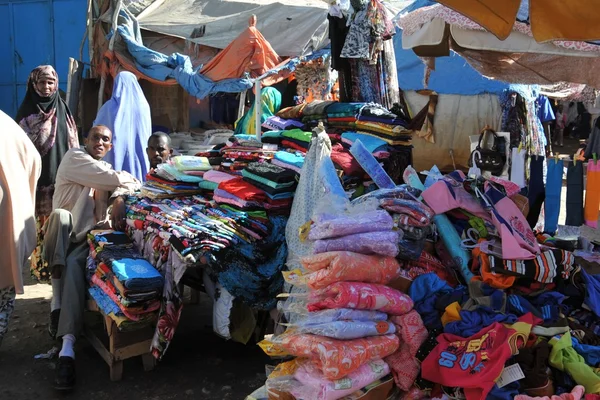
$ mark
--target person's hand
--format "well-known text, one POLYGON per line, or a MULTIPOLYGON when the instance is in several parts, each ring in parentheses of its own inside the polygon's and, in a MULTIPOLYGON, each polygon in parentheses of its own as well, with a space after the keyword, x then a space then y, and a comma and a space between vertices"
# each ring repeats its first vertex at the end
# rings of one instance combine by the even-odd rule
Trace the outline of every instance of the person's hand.
POLYGON ((126 226, 126 208, 125 203, 122 197, 117 197, 113 202, 112 210, 111 215, 111 223, 114 230, 120 231, 124 231, 126 226))

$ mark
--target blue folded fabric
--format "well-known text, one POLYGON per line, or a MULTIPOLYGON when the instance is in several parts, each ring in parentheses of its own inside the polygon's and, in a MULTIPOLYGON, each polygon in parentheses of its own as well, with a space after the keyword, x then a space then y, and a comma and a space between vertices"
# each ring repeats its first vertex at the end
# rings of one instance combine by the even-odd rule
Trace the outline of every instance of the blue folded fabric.
POLYGON ((113 272, 121 283, 128 289, 133 290, 154 290, 162 288, 164 280, 161 274, 147 261, 143 259, 137 259, 123 258, 125 259, 115 260, 110 264, 113 272))
POLYGON ((341 103, 337 102, 328 106, 326 111, 327 115, 338 114, 342 114, 350 117, 352 116, 356 116, 360 110, 366 103, 341 103))
POLYGON ((358 138, 365 147, 372 153, 379 151, 388 151, 388 144, 384 140, 368 135, 363 134, 356 132, 346 132, 341 135, 342 139, 346 139, 354 143, 358 138))
POLYGON ((274 157, 275 159, 290 165, 292 165, 298 168, 302 168, 305 158, 304 156, 295 153, 291 153, 286 151, 278 151, 274 157))
POLYGON ((118 315, 122 314, 122 313, 118 305, 101 289, 97 286, 91 286, 88 290, 89 293, 99 307, 105 315, 113 314, 118 315))

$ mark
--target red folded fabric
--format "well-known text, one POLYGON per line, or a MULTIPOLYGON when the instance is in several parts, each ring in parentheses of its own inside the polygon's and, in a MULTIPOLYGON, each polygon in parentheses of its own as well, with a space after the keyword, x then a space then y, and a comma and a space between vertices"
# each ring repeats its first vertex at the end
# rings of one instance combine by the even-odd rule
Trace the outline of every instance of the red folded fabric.
POLYGON ((218 188, 227 192, 245 201, 262 202, 266 201, 267 197, 264 191, 249 183, 244 181, 242 177, 236 177, 236 178, 223 182, 219 183, 218 188))

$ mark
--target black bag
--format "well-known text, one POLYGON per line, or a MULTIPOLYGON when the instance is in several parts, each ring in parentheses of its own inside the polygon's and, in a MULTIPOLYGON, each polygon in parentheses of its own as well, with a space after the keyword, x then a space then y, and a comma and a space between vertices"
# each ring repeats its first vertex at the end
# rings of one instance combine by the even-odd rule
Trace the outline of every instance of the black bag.
POLYGON ((481 156, 476 158, 475 162, 477 167, 483 171, 488 171, 492 173, 492 175, 500 175, 506 163, 506 146, 505 139, 498 136, 494 130, 487 128, 481 132, 478 144, 476 150, 472 152, 469 161, 469 167, 472 167, 473 157, 473 153, 478 150, 481 156), (493 144, 491 148, 482 147, 482 143, 487 143, 485 139, 488 132, 494 136, 493 144))

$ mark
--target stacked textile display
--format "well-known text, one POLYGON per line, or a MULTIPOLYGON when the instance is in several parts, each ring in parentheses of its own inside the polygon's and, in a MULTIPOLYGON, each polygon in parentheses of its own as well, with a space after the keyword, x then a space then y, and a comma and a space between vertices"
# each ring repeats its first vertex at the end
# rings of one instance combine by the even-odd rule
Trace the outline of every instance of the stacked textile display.
POLYGON ((172 159, 169 163, 161 164, 147 175, 147 180, 142 190, 142 195, 153 198, 162 198, 175 196, 192 195, 199 193, 198 183, 202 181, 202 177, 205 172, 212 169, 208 159, 203 157, 177 156, 172 159))
POLYGON ((119 330, 125 331, 137 329, 156 322, 157 312, 160 307, 160 297, 164 284, 163 276, 147 261, 143 258, 134 247, 132 242, 124 233, 112 231, 93 230, 88 235, 88 242, 90 246, 90 252, 87 268, 87 273, 90 284, 88 291, 104 314, 114 320, 119 330))
POLYGON ((286 311, 299 314, 285 333, 260 343, 268 355, 292 355, 299 358, 287 363, 280 364, 267 381, 267 390, 292 393, 297 399, 339 399, 351 394, 394 372, 392 366, 402 371, 403 375, 416 377, 418 366, 409 371, 401 364, 425 338, 426 332, 408 296, 386 285, 403 275, 403 265, 395 259, 399 252, 398 243, 403 232, 394 230, 394 219, 385 210, 372 210, 346 215, 316 214, 312 221, 306 239, 314 241, 314 255, 303 257, 300 261, 304 271, 296 270, 284 274, 292 284, 309 287, 308 293, 286 311))
MULTIPOLYGON (((129 198, 127 202, 128 233, 142 250, 143 255, 155 265, 166 277, 167 283, 163 292, 158 327, 153 343, 153 352, 156 357, 162 356, 168 347, 180 317, 183 304, 179 282, 189 266, 202 264, 209 280, 219 287, 221 301, 238 299, 248 306, 259 310, 272 308, 283 283, 281 273, 287 253, 283 232, 287 217, 274 215, 269 216, 265 210, 241 210, 238 205, 220 204, 199 195, 168 199, 129 198)), ((228 321, 215 320, 215 330, 224 337, 231 338, 228 321), (225 326, 224 330, 218 331, 216 326, 225 326)), ((207 175, 216 175, 213 179, 227 182, 241 177, 226 179, 216 171, 208 171, 207 175)))

